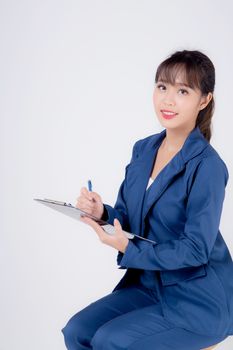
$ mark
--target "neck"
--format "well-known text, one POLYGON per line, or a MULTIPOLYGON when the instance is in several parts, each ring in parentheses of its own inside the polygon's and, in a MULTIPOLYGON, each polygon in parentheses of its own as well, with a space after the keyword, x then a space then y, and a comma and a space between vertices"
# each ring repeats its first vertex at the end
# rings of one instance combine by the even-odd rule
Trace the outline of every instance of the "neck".
POLYGON ((161 146, 162 149, 168 152, 175 152, 179 151, 182 147, 185 141, 192 129, 186 129, 181 130, 175 129, 166 129, 166 135, 161 146))

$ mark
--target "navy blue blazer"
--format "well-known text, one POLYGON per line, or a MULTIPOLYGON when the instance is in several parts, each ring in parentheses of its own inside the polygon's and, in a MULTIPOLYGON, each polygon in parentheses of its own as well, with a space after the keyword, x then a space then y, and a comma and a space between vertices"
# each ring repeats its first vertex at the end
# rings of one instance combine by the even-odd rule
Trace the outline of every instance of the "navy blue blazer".
POLYGON ((180 150, 160 172, 146 192, 146 188, 153 168, 156 155, 159 147, 166 134, 166 129, 159 133, 154 134, 138 141, 134 144, 130 163, 125 167, 125 177, 120 187, 114 207, 104 203, 105 210, 108 215, 108 222, 112 224, 115 217, 120 221, 124 230, 155 240, 156 245, 136 238, 129 241, 125 253, 118 252, 117 261, 120 269, 126 269, 125 273, 113 291, 137 283, 139 270, 153 270, 158 272, 161 283, 161 304, 163 308, 164 316, 176 325, 201 334, 218 335, 233 335, 233 262, 228 248, 221 234, 219 227, 226 186, 229 175, 226 165, 217 152, 204 137, 197 125, 189 134, 180 150))

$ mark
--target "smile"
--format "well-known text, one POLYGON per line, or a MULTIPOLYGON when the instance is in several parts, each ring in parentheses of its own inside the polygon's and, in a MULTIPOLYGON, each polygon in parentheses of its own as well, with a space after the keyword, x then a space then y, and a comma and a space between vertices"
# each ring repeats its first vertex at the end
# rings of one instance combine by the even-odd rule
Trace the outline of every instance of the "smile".
POLYGON ((171 119, 175 117, 178 113, 173 112, 171 111, 165 110, 161 110, 161 111, 163 118, 167 119, 171 119))

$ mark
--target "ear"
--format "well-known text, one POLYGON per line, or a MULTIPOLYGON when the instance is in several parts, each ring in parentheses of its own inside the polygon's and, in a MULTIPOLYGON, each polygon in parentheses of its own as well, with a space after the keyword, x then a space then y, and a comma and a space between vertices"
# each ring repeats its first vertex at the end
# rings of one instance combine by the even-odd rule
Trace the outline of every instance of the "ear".
POLYGON ((212 99, 213 95, 210 91, 208 94, 203 96, 201 99, 200 108, 198 109, 202 110, 203 109, 207 106, 211 99, 212 99))

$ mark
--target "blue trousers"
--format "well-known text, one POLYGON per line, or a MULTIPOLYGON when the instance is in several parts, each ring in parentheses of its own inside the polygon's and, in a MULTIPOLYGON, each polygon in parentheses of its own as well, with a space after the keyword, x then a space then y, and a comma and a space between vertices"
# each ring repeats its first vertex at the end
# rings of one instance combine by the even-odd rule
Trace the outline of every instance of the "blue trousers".
POLYGON ((221 342, 225 338, 201 335, 190 332, 173 324, 164 317, 161 306, 155 291, 139 286, 132 286, 117 290, 90 304, 73 316, 62 330, 64 337, 66 346, 68 350, 85 350, 89 349, 100 350, 184 350, 199 350, 221 342))

